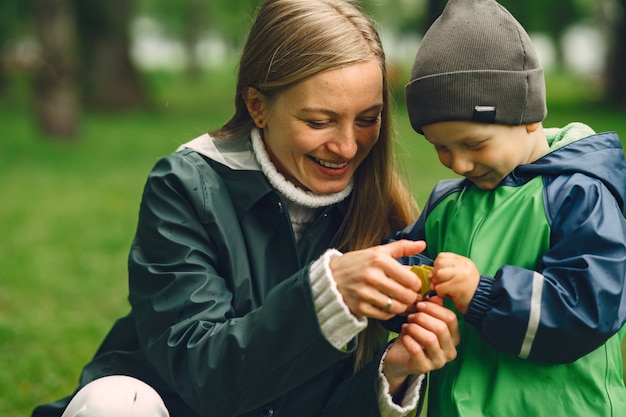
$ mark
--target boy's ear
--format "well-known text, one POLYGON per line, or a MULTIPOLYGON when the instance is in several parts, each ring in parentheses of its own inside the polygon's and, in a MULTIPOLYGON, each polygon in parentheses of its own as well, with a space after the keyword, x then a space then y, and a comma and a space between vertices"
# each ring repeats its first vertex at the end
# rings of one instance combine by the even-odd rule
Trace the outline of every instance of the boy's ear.
POLYGON ((527 133, 532 133, 538 130, 541 125, 541 122, 533 122, 535 123, 530 123, 525 125, 526 127, 527 133))
POLYGON ((261 128, 265 127, 266 122, 264 114, 265 108, 265 98, 261 92, 256 88, 251 86, 246 88, 242 94, 242 97, 246 105, 248 111, 250 115, 257 127, 261 128))

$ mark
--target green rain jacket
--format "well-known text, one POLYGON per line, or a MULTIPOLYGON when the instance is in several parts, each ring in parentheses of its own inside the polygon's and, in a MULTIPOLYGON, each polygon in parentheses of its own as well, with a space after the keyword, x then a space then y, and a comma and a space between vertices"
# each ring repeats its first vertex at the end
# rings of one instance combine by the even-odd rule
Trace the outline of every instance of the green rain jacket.
MULTIPOLYGON (((332 246, 349 201, 324 208, 296 244, 283 197, 272 188, 256 163, 248 137, 231 143, 217 144, 211 159, 191 149, 181 150, 160 160, 149 175, 142 198, 137 231, 129 256, 129 284, 131 313, 117 321, 92 360, 83 370, 79 388, 99 377, 116 374, 130 375, 145 381, 161 395, 172 417, 208 417, 257 416, 318 417, 379 416, 376 382, 381 355, 357 373, 353 372, 354 342, 344 351, 335 349, 324 336, 318 322, 309 282, 308 265, 332 246)), ((37 407, 32 417, 60 416, 71 397, 37 407)))
POLYGON ((457 358, 441 370, 432 372, 429 384, 429 416, 438 417, 622 417, 626 416, 626 390, 624 386, 620 348, 626 317, 626 222, 624 215, 624 198, 626 194, 626 163, 619 138, 613 133, 595 134, 583 124, 572 124, 563 129, 545 129, 552 151, 534 163, 517 167, 495 190, 481 190, 465 179, 444 181, 436 186, 418 221, 393 238, 426 239, 427 255, 433 259, 441 252, 455 252, 473 260, 482 276, 477 290, 465 316, 459 316, 461 339, 457 358))

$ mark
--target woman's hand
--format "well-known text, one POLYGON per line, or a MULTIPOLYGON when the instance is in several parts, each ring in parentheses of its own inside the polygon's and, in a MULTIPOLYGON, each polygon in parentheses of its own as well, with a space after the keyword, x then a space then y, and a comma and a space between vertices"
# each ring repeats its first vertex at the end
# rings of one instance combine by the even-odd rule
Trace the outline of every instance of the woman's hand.
POLYGON ((395 242, 366 249, 346 253, 330 261, 330 267, 334 279, 346 305, 354 315, 386 320, 396 315, 404 312, 417 301, 421 283, 418 277, 407 268, 398 262, 397 258, 417 254, 423 251, 427 245, 422 241, 399 240, 395 242))
POLYGON ((407 323, 402 325, 401 333, 389 349, 385 357, 383 365, 383 372, 390 385, 390 395, 395 395, 397 390, 401 387, 409 375, 423 374, 442 367, 451 360, 455 359, 457 354, 456 347, 460 341, 460 336, 456 314, 443 306, 443 300, 439 297, 433 297, 430 302, 418 302, 417 307, 418 312, 407 316, 407 323))

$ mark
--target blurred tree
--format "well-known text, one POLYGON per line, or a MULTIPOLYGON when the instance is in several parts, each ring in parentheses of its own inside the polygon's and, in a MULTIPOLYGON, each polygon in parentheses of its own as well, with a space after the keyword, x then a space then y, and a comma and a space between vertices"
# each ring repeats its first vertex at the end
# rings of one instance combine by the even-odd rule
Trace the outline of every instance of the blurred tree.
POLYGON ((142 107, 149 103, 148 95, 138 71, 131 60, 130 51, 130 23, 134 15, 133 5, 135 1, 127 0, 73 0, 80 37, 80 49, 83 62, 82 86, 85 102, 89 107, 107 110, 121 110, 142 107))
POLYGON ((447 3, 447 0, 428 0, 423 25, 424 29, 423 30, 423 34, 430 27, 439 16, 441 14, 447 3))
POLYGON ((626 0, 618 0, 613 6, 611 28, 612 35, 610 42, 607 64, 606 90, 609 101, 620 106, 626 107, 626 76, 624 76, 626 68, 626 0))
POLYGON ((185 46, 187 61, 186 66, 189 77, 199 77, 201 70, 201 66, 197 48, 201 40, 203 32, 205 28, 203 26, 206 22, 207 7, 212 3, 208 0, 188 0, 186 3, 184 20, 188 24, 184 25, 183 36, 183 43, 185 46))
POLYGON ((11 67, 18 64, 6 58, 5 52, 10 49, 11 43, 15 41, 16 34, 23 33, 26 26, 27 4, 22 0, 4 0, 0 2, 0 95, 2 95, 8 82, 8 73, 11 67))
POLYGON ((257 6, 261 4, 262 0, 247 0, 243 1, 221 0, 181 0, 176 2, 169 0, 138 0, 138 14, 147 16, 158 22, 168 35, 183 43, 186 56, 186 72, 191 75, 196 75, 200 72, 202 58, 199 54, 199 44, 212 33, 232 49, 239 49, 245 38, 257 6))
POLYGON ((32 5, 37 36, 41 47, 41 55, 35 70, 35 86, 34 90, 36 114, 40 126, 44 133, 51 137, 68 139, 73 138, 76 133, 79 115, 79 105, 78 89, 76 83, 76 76, 78 68, 78 58, 76 52, 76 32, 70 0, 33 0, 32 5))
POLYGON ((185 69, 188 75, 194 77, 199 75, 201 66, 197 50, 198 46, 204 33, 207 29, 208 21, 208 9, 214 0, 182 0, 174 2, 167 0, 139 0, 137 10, 137 15, 144 15, 155 21, 165 32, 169 36, 182 42, 185 54, 185 69))
POLYGON ((232 46, 239 49, 247 36, 252 20, 257 8, 264 1, 260 0, 247 0, 244 2, 238 2, 227 0, 212 0, 209 12, 210 23, 213 29, 222 34, 225 40, 232 46))
MULTIPOLYGON (((424 23, 424 16, 427 3, 432 0, 361 0, 361 4, 364 8, 374 19, 379 25, 383 32, 401 35, 407 34, 424 33, 426 26, 424 23)), ((440 0, 445 4, 445 0, 440 0)))
POLYGON ((565 68, 564 50, 562 44, 562 38, 568 28, 575 24, 580 22, 585 16, 589 16, 592 12, 593 0, 527 0, 522 2, 515 0, 499 0, 502 5, 510 11, 513 16, 519 21, 530 34, 537 33, 541 33, 547 35, 551 42, 554 49, 554 60, 553 64, 556 70, 561 70, 565 68))

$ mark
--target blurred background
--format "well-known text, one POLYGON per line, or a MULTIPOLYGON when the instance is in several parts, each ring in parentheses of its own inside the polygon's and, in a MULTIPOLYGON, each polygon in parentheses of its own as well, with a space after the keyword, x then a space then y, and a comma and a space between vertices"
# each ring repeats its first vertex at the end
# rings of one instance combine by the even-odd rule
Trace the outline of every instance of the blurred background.
MULTIPOLYGON (((7 417, 28 416, 34 406, 72 393, 82 366, 93 354, 114 320, 127 312, 126 256, 134 233, 138 205, 145 178, 157 159, 189 140, 224 123, 233 112, 236 65, 252 17, 261 0, 4 0, 0 1, 0 343, 0 416, 7 417)), ((545 126, 560 126, 573 121, 585 122, 598 131, 616 131, 626 139, 626 0, 504 0, 500 1, 524 25, 532 37, 546 71, 549 114, 545 126)), ((444 7, 445 0, 369 0, 361 2, 377 21, 387 51, 398 142, 398 158, 420 206, 437 180, 452 176, 438 163, 435 153, 422 137, 412 131, 405 113, 403 89, 422 34, 444 7)))

